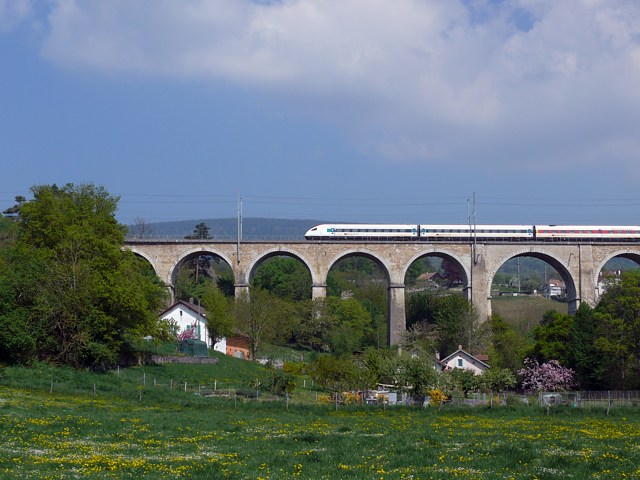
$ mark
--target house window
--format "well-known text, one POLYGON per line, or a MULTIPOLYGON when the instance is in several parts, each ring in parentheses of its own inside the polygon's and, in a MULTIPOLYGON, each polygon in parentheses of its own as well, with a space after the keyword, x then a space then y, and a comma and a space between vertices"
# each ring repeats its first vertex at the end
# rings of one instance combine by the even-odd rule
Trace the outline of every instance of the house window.
POLYGON ((463 367, 463 358, 462 360, 461 358, 457 360, 458 362, 458 367, 463 367))

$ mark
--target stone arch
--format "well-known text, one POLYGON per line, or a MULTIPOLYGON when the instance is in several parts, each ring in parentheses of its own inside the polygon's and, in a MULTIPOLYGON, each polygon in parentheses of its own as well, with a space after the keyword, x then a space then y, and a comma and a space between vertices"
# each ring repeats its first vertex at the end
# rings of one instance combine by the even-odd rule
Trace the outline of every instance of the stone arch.
POLYGON ((402 274, 403 282, 406 277, 408 270, 413 263, 414 262, 419 259, 426 256, 434 256, 443 259, 448 259, 454 261, 459 268, 463 276, 463 282, 464 286, 463 291, 467 292, 470 286, 471 273, 468 268, 467 262, 464 262, 459 256, 452 252, 445 249, 436 249, 436 250, 421 252, 416 254, 410 258, 403 268, 402 274))
POLYGON ((294 258, 302 262, 309 271, 311 275, 312 285, 315 285, 317 281, 317 273, 311 266, 311 264, 305 256, 291 249, 272 248, 263 252, 249 264, 246 273, 247 278, 243 279, 247 284, 250 283, 256 269, 260 264, 271 257, 280 256, 286 256, 294 258))
MULTIPOLYGON (((509 260, 518 257, 529 257, 536 258, 545 262, 552 266, 560 275, 565 283, 567 291, 569 313, 574 313, 580 300, 578 294, 578 281, 574 274, 566 263, 555 255, 543 249, 522 248, 510 252, 497 260, 487 272, 486 284, 487 292, 491 292, 491 285, 496 274, 500 267, 509 260)), ((573 253, 569 252, 569 259, 573 253)))
POLYGON ((387 299, 387 316, 386 320, 387 330, 387 337, 386 341, 387 345, 395 345, 399 343, 401 333, 406 330, 406 323, 404 301, 404 278, 399 278, 399 269, 394 270, 385 259, 378 254, 366 248, 348 248, 337 253, 331 260, 326 263, 326 270, 325 274, 328 274, 337 263, 344 259, 357 256, 364 257, 374 262, 382 271, 387 281, 387 288, 388 292, 387 299))
POLYGON ((175 287, 174 283, 178 266, 190 257, 196 255, 196 254, 217 256, 223 260, 229 265, 234 276, 236 275, 232 260, 225 255, 225 254, 214 249, 193 248, 181 252, 177 259, 172 264, 168 272, 169 277, 168 282, 174 289, 175 287))
POLYGON ((623 249, 607 254, 600 263, 594 265, 592 281, 591 284, 596 294, 594 299, 596 303, 599 301, 600 296, 598 292, 599 275, 606 263, 615 258, 620 257, 631 260, 640 265, 640 251, 627 249, 623 249))
POLYGON ((634 261, 640 265, 640 252, 626 249, 609 253, 600 263, 595 265, 593 276, 593 284, 597 286, 599 274, 606 264, 608 262, 616 257, 620 257, 628 259, 634 261))
POLYGON ((371 260, 378 264, 382 269, 390 285, 396 281, 396 283, 403 283, 403 278, 400 282, 393 274, 393 270, 384 259, 374 252, 367 249, 347 249, 340 252, 331 259, 326 265, 326 272, 328 273, 335 264, 341 260, 353 256, 362 256, 371 260))
POLYGON ((146 260, 150 265, 153 269, 156 275, 159 277, 158 268, 153 258, 145 252, 137 248, 133 247, 129 247, 128 250, 129 250, 137 256, 138 256, 146 260))

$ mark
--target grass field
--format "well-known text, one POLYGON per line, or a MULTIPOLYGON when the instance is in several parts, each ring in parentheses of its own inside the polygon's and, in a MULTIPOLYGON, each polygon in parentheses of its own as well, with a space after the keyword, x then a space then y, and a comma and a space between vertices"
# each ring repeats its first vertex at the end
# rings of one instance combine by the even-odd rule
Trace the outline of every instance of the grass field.
POLYGON ((526 334, 529 330, 539 324, 546 312, 550 310, 556 311, 560 313, 568 313, 568 304, 538 296, 498 296, 491 299, 492 313, 499 315, 510 325, 522 334, 526 334))
POLYGON ((41 367, 34 369, 5 368, 0 371, 0 478, 51 479, 85 478, 104 479, 144 478, 247 479, 331 478, 336 479, 432 479, 458 478, 475 479, 640 478, 640 415, 637 409, 618 409, 606 417, 603 410, 553 409, 549 412, 538 407, 456 408, 446 405, 443 409, 370 406, 336 408, 298 400, 287 406, 284 401, 248 401, 230 397, 211 398, 195 394, 194 390, 151 385, 150 378, 178 377, 189 385, 229 374, 241 382, 259 374, 254 364, 229 358, 227 369, 198 366, 147 367, 100 375, 41 367), (143 373, 147 384, 139 383, 143 373))

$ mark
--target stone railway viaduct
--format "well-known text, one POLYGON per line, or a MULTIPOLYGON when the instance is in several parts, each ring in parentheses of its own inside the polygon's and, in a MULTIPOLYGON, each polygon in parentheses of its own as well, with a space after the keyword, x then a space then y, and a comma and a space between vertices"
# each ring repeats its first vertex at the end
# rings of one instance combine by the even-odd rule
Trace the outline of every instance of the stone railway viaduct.
POLYGON ((327 276, 332 266, 340 260, 350 256, 364 256, 376 262, 386 272, 389 294, 389 345, 397 344, 406 327, 405 308, 405 274, 414 261, 425 256, 446 258, 456 263, 462 273, 465 296, 475 307, 480 319, 486 319, 491 313, 491 285, 496 272, 506 261, 519 256, 535 257, 545 261, 558 271, 566 285, 570 314, 584 301, 593 306, 598 302, 597 282, 599 274, 605 264, 614 257, 625 257, 640 264, 640 243, 552 243, 534 242, 465 244, 461 243, 387 242, 321 241, 267 242, 164 241, 140 240, 127 242, 126 247, 149 262, 159 277, 173 289, 179 265, 190 258, 205 254, 221 258, 231 267, 234 277, 236 297, 248 289, 254 272, 261 262, 273 256, 288 256, 298 259, 310 270, 312 281, 312 299, 325 297, 327 276))

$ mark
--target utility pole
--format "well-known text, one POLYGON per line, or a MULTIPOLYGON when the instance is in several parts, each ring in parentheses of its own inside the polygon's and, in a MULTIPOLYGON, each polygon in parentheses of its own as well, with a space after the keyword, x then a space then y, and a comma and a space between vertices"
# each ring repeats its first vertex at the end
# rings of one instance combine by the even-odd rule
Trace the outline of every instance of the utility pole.
POLYGON ((472 261, 473 259, 473 265, 477 265, 478 261, 477 250, 477 229, 476 206, 476 195, 473 191, 473 207, 472 211, 473 217, 473 239, 472 246, 473 256, 472 261))
POLYGON ((237 255, 236 255, 238 265, 240 262, 240 245, 242 238, 242 200, 243 202, 242 196, 238 192, 238 197, 237 226, 237 255))
POLYGON ((470 234, 471 259, 470 272, 470 290, 469 301, 473 302, 473 280, 474 268, 478 261, 476 250, 477 245, 476 226, 476 207, 475 192, 473 192, 473 199, 472 210, 470 210, 469 199, 467 199, 467 211, 470 234), (473 225, 471 224, 473 219, 473 225))

